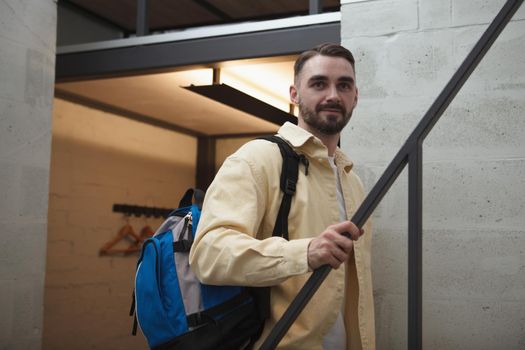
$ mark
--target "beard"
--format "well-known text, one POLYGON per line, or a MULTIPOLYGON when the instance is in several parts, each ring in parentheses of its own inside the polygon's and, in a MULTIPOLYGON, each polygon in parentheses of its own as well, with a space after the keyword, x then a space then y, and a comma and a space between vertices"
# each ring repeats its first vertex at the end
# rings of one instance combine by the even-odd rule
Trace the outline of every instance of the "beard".
POLYGON ((321 104, 317 105, 315 111, 312 110, 307 107, 299 100, 299 112, 305 123, 314 129, 325 135, 334 135, 340 133, 347 124, 352 116, 353 108, 347 112, 344 106, 333 103, 321 104), (332 114, 327 114, 326 118, 323 118, 319 113, 325 109, 340 109, 341 115, 336 113, 332 114))

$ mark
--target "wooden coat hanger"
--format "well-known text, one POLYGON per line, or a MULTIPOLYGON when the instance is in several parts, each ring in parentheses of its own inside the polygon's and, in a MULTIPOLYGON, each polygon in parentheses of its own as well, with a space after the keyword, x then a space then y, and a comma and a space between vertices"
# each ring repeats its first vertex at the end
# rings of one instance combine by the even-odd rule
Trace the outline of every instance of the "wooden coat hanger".
POLYGON ((153 236, 155 232, 149 225, 147 225, 143 227, 140 233, 140 239, 143 241, 153 236))
POLYGON ((140 251, 143 240, 140 236, 135 233, 131 225, 128 223, 122 227, 114 238, 106 243, 99 251, 99 255, 108 255, 123 254, 125 255, 140 251), (131 244, 126 248, 112 248, 122 240, 131 240, 131 244))

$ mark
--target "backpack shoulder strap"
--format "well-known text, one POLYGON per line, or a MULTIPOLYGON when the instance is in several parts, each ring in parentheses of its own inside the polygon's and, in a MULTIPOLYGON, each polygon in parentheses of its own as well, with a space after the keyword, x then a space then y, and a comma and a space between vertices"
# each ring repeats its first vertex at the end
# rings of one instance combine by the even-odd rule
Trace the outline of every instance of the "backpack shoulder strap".
POLYGON ((190 206, 195 203, 198 207, 200 209, 202 208, 202 204, 204 199, 204 193, 202 190, 195 188, 189 188, 180 200, 178 208, 181 208, 190 206))
MULTIPOLYGON (((276 220, 272 236, 279 236, 289 240, 288 227, 288 216, 290 211, 292 198, 296 191, 296 187, 298 179, 299 165, 300 162, 304 162, 306 170, 308 166, 308 161, 304 155, 298 155, 293 149, 290 144, 280 137, 274 135, 261 137, 259 138, 278 144, 283 160, 280 181, 280 188, 283 193, 283 197, 276 220)), ((307 175, 307 170, 305 172, 307 175)))

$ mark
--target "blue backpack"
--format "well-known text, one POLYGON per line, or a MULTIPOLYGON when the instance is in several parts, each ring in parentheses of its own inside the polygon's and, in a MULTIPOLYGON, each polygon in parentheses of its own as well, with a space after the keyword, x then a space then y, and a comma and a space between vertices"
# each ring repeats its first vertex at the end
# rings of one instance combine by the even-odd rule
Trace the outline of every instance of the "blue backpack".
MULTIPOLYGON (((135 316, 132 335, 136 335, 137 324, 146 338, 150 348, 157 350, 171 349, 212 350, 250 348, 261 335, 265 319, 269 316, 270 288, 253 288, 233 286, 217 286, 201 284, 190 269, 188 257, 200 216, 204 193, 199 190, 189 189, 180 201, 179 208, 173 211, 152 237, 145 241, 137 265, 133 298, 130 315, 135 316)), ((283 165, 281 175, 281 186, 283 197, 273 234, 288 239, 288 215, 298 176, 299 161, 307 165, 304 156, 297 155, 289 145, 278 137, 272 136, 266 139, 278 144, 283 156, 283 165)))

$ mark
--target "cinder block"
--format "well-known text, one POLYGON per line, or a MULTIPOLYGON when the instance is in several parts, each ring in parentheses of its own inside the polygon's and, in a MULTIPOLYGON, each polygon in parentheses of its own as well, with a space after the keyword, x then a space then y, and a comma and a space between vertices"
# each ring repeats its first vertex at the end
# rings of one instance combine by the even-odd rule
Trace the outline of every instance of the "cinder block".
POLYGON ((491 350, 496 349, 521 350, 525 344, 524 332, 525 316, 525 303, 521 301, 508 301, 500 300, 496 297, 491 299, 477 299, 473 298, 457 299, 427 299, 423 311, 423 316, 425 323, 423 330, 423 349, 437 350, 446 349, 468 349, 491 350))
POLYGON ((407 348, 407 320, 406 316, 407 304, 407 299, 406 295, 402 295, 385 293, 383 294, 375 295, 376 338, 376 349, 402 350, 407 348))
POLYGON ((20 167, 13 163, 12 162, 0 161, 0 198, 3 198, 0 202, 0 222, 11 221, 15 220, 19 217, 18 212, 20 205, 20 199, 18 196, 20 184, 18 180, 20 175, 20 167))
POLYGON ((49 53, 50 56, 54 56, 56 44, 56 5, 54 1, 15 0, 7 0, 0 3, 0 14, 1 24, 0 37, 49 53))
MULTIPOLYGON (((38 111, 36 107, 48 112, 43 115, 48 115, 54 91, 53 87, 54 77, 54 57, 49 57, 40 52, 29 47, 0 38, 0 44, 5 48, 0 56, 0 77, 2 81, 11 82, 7 84, 0 85, 0 97, 8 99, 3 104, 20 109, 25 107, 29 109, 24 116, 32 116, 38 123, 38 111), (12 101, 21 102, 28 106, 20 106, 12 101)), ((22 119, 17 121, 21 123, 25 123, 22 119)), ((48 122, 49 118, 43 118, 46 122, 48 122)))
MULTIPOLYGON (((381 300, 386 295, 391 295, 404 296, 407 294, 408 276, 408 267, 407 263, 408 251, 408 237, 407 230, 399 229, 387 229, 383 227, 379 227, 373 231, 372 263, 374 294, 376 297, 376 306, 381 307, 381 300)), ((381 313, 376 309, 376 319, 381 313)))
MULTIPOLYGON (((433 31, 413 32, 402 32, 388 37, 353 37, 343 38, 343 44, 351 50, 356 55, 356 70, 357 84, 362 98, 400 97, 415 96, 421 98, 427 95, 436 96, 449 80, 481 35, 481 27, 447 28, 433 31), (377 93, 375 89, 379 89, 383 93, 377 93)), ((506 37, 502 37, 501 42, 512 40, 512 36, 520 37, 517 29, 512 29, 506 37)), ((522 58, 515 56, 503 57, 505 60, 522 58)))
MULTIPOLYGON (((489 227, 497 230, 522 229, 525 216, 525 205, 522 199, 525 195, 525 160, 521 159, 497 160, 469 160, 456 160, 424 163, 423 170, 423 212, 424 228, 429 229, 447 227, 484 229, 489 227)), ((405 228, 408 219, 407 215, 408 182, 406 170, 394 184, 374 213, 374 227, 405 228)), ((384 171, 386 166, 369 166, 363 165, 355 171, 363 178, 367 192, 372 188, 384 171)))
POLYGON ((342 4, 341 9, 343 20, 341 22, 343 39, 349 36, 368 36, 385 35, 402 31, 412 30, 416 30, 418 26, 418 7, 417 0, 378 0, 374 1, 342 4))
MULTIPOLYGON (((460 26, 477 25, 481 24, 486 26, 494 19, 505 3, 507 1, 473 0, 474 1, 448 0, 422 0, 419 4, 420 27, 424 30, 454 26, 460 26)), ((524 19, 525 15, 523 5, 513 17, 512 21, 518 21, 524 19)))
POLYGON ((506 92, 485 92, 475 93, 466 91, 456 98, 428 136, 424 144, 424 158, 428 161, 448 159, 509 159, 525 157, 525 121, 523 117, 525 113, 525 101, 512 91, 506 92))
POLYGON ((424 229, 423 257, 424 281, 424 298, 440 300, 454 300, 458 301, 473 300, 495 302, 520 302, 525 303, 525 252, 523 248, 525 244, 525 235, 519 231, 496 230, 450 229, 443 227, 443 229, 424 229))
POLYGON ((386 165, 397 153, 428 108, 431 98, 427 97, 419 99, 410 97, 403 97, 367 100, 364 96, 360 101, 348 125, 343 131, 341 137, 342 148, 347 151, 352 160, 356 163, 356 170, 361 164, 372 165, 386 165))
POLYGON ((452 24, 451 11, 452 5, 450 0, 420 0, 419 3, 419 18, 420 30, 425 30, 448 27, 452 24))
MULTIPOLYGON (((525 87, 525 74, 524 70, 518 68, 525 65, 525 57, 523 48, 525 44, 525 21, 510 21, 478 66, 464 86, 463 90, 490 94, 495 92, 510 93, 517 97, 523 95, 522 91, 525 87)), ((475 26, 471 28, 459 31, 455 39, 455 55, 458 60, 467 55, 480 37, 485 28, 484 26, 475 26)))
POLYGON ((21 196, 20 209, 19 214, 27 219, 32 219, 45 221, 47 219, 48 211, 48 194, 49 172, 49 168, 45 167, 23 166, 20 181, 21 196))
POLYGON ((466 160, 425 164, 427 169, 424 173, 424 201, 423 206, 425 227, 430 228, 448 227, 485 229, 490 228, 495 230, 508 229, 522 230, 525 216, 525 204, 522 200, 525 196, 525 159, 512 160, 474 160, 470 161, 466 160))
MULTIPOLYGON (((0 277, 7 279, 31 279, 37 277, 40 273, 43 277, 45 270, 45 250, 47 239, 47 231, 45 222, 34 222, 18 220, 17 221, 5 222, 2 223, 2 244, 0 244, 0 277)), ((35 290, 36 295, 42 291, 35 290)))
POLYGON ((15 280, 5 278, 3 274, 0 280, 0 310, 2 310, 2 317, 0 317, 0 343, 2 346, 6 346, 12 338, 13 330, 13 323, 15 311, 14 303, 16 292, 15 284, 15 280))
POLYGON ((29 348, 39 348, 42 334, 42 317, 43 294, 41 291, 43 284, 43 274, 39 274, 35 273, 31 278, 16 278, 14 285, 16 292, 14 299, 13 331, 10 341, 13 345, 9 347, 10 349, 29 348), (25 344, 25 347, 20 347, 19 344, 25 344))
MULTIPOLYGON (((525 102, 515 91, 501 92, 460 93, 429 134, 424 143, 423 157, 425 161, 449 159, 490 159, 524 157, 525 151, 525 121, 522 117, 525 111, 525 102)), ((341 143, 356 164, 356 171, 362 165, 387 164, 397 152, 426 112, 421 106, 417 109, 411 105, 421 105, 414 99, 399 99, 397 105, 392 98, 381 101, 362 100, 349 124, 343 132, 341 143)))
MULTIPOLYGON (((357 79, 360 92, 360 99, 349 126, 343 132, 342 143, 356 162, 388 162, 397 151, 440 93, 462 60, 472 47, 479 33, 479 29, 456 29, 434 32, 431 36, 443 38, 434 40, 420 33, 398 35, 393 41, 400 45, 391 45, 391 39, 372 38, 351 40, 349 46, 357 50, 357 79), (451 58, 436 65, 432 60, 422 61, 423 71, 434 72, 430 75, 410 73, 410 57, 422 57, 426 55, 425 42, 431 43, 429 47, 443 46, 451 58), (404 54, 388 54, 395 51, 404 54), (406 50, 409 45, 413 50, 406 50)), ((522 96, 523 72, 515 67, 525 66, 524 56, 520 52, 524 38, 524 22, 511 23, 486 57, 457 96, 429 136, 424 146, 429 151, 425 156, 444 156, 456 158, 462 155, 466 157, 508 155, 520 156, 525 151, 522 114, 525 107, 522 96)))
MULTIPOLYGON (((506 2, 507 1, 479 0, 464 1, 462 0, 451 0, 451 17, 453 26, 461 26, 484 23, 490 23, 496 16, 506 2)), ((514 14, 513 20, 521 20, 525 18, 525 9, 522 5, 515 15, 514 14)))
MULTIPOLYGON (((373 221, 373 226, 381 230, 388 227, 388 230, 406 230, 408 221, 407 182, 407 174, 405 170, 397 179, 375 210, 372 217, 373 221)), ((372 188, 376 183, 384 171, 384 167, 359 167, 365 170, 366 176, 362 176, 360 171, 356 171, 361 178, 364 184, 366 193, 369 193, 372 188)))
MULTIPOLYGON (((499 349, 497 339, 504 340, 504 349, 520 349, 523 341, 524 299, 525 271, 523 247, 525 243, 523 233, 518 231, 497 232, 485 230, 425 230, 423 244, 423 289, 424 349, 439 349, 471 348, 480 349, 499 349)), ((406 232, 380 229, 375 233, 373 251, 374 289, 378 348, 406 349, 407 275, 407 263, 406 232)))
MULTIPOLYGON (((2 47, 2 53, 0 56, 0 78, 2 82, 11 82, 8 84, 0 84, 0 102, 2 105, 2 111, 8 111, 14 108, 20 108, 19 104, 12 102, 14 101, 23 102, 25 97, 26 55, 27 51, 26 47, 20 44, 12 42, 3 37, 0 37, 0 44, 2 47)), ((2 118, 9 117, 9 113, 2 116, 2 118)))

